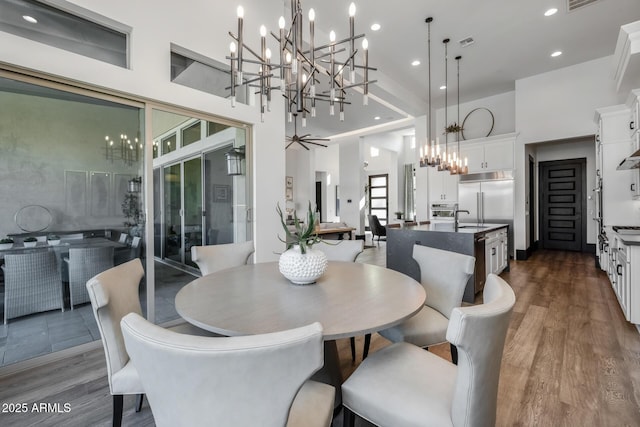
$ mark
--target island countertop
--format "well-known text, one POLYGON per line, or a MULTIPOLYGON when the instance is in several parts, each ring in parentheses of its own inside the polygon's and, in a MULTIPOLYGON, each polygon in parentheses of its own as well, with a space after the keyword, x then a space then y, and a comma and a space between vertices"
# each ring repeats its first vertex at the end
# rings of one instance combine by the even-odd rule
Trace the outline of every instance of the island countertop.
POLYGON ((432 223, 423 225, 407 226, 401 228, 400 230, 425 231, 441 232, 446 233, 462 233, 473 234, 484 233, 494 231, 508 226, 508 224, 487 224, 465 223, 460 223, 457 230, 454 229, 454 222, 441 222, 439 223, 432 223))

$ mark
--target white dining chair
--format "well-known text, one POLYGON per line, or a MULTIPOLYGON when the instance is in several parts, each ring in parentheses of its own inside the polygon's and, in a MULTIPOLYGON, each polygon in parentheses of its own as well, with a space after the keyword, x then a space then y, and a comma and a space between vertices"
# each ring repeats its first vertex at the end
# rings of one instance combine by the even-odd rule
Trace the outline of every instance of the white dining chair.
MULTIPOLYGON (((380 331, 380 335, 393 342, 399 342, 404 341, 425 348, 446 342, 446 337, 449 320, 453 308, 461 306, 465 288, 469 279, 473 275, 475 266, 475 258, 471 256, 420 245, 413 245, 413 257, 420 267, 420 281, 425 290, 427 295, 424 307, 414 316, 399 325, 380 331)), ((455 346, 451 345, 452 362, 456 363, 457 358, 455 346)), ((365 341, 365 355, 369 352, 365 341)))
POLYGON ((354 262, 359 254, 363 252, 364 246, 364 240, 324 240, 313 245, 313 249, 321 250, 326 256, 328 261, 341 261, 354 262))
MULTIPOLYGON (((125 347, 120 324, 121 319, 128 313, 143 314, 139 298, 139 285, 145 273, 140 259, 136 259, 130 261, 107 270, 90 279, 86 284, 93 311, 102 340, 106 361, 108 382, 110 391, 113 397, 113 427, 121 426, 123 407, 123 395, 128 394, 137 395, 136 404, 136 412, 141 411, 144 390, 136 369, 131 362, 125 347)), ((215 335, 184 322, 170 328, 175 331, 192 335, 215 336, 215 335)))
POLYGON ((203 276, 210 274, 223 269, 244 265, 248 263, 250 257, 254 251, 254 241, 216 245, 198 246, 191 246, 191 260, 197 264, 203 276))
MULTIPOLYGON (((328 261, 337 261, 354 262, 359 254, 363 252, 364 248, 364 240, 324 240, 313 245, 313 248, 322 251, 326 256, 328 261)), ((355 363, 356 353, 355 338, 350 336, 350 343, 352 359, 355 363)), ((365 341, 370 341, 371 334, 367 334, 365 337, 365 341)))
POLYGON ((355 414, 379 426, 407 427, 412 426, 435 427, 447 426, 460 427, 495 427, 499 377, 503 350, 511 312, 515 302, 515 295, 510 286, 498 276, 491 274, 487 279, 483 295, 484 304, 453 309, 446 336, 449 341, 457 346, 459 353, 459 362, 457 366, 446 360, 409 343, 395 343, 372 354, 361 364, 342 386, 342 394, 344 409, 344 427, 353 427, 355 414))
POLYGON ((280 332, 248 336, 211 338, 178 334, 156 326, 133 312, 124 317, 121 322, 126 348, 138 372, 153 414, 157 427, 200 426, 328 427, 332 420, 335 389, 329 385, 308 380, 323 364, 323 333, 319 323, 280 332))

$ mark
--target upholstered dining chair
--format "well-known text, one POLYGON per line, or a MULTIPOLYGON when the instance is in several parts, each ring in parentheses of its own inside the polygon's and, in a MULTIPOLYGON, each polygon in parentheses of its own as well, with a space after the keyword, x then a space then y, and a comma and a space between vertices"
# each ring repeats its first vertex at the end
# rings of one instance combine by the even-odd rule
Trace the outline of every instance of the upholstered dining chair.
POLYGON ((326 256, 328 261, 339 261, 354 262, 359 254, 363 252, 364 246, 364 240, 325 240, 313 245, 313 248, 322 251, 326 256))
POLYGON ((453 308, 447 331, 447 339, 459 348, 459 362, 457 366, 437 356, 409 343, 395 343, 374 353, 362 363, 342 386, 345 427, 353 427, 355 414, 377 425, 398 427, 413 426, 436 427, 445 426, 492 427, 496 422, 497 395, 501 362, 511 311, 515 303, 515 296, 511 288, 502 278, 492 274, 487 279, 483 295, 485 304, 453 308))
POLYGON ((377 216, 378 215, 368 215, 368 221, 370 229, 372 233, 373 239, 378 235, 378 245, 379 247, 380 238, 382 237, 386 239, 386 228, 382 226, 377 216))
MULTIPOLYGON (((461 305, 464 292, 468 280, 474 272, 475 258, 471 256, 419 245, 413 245, 413 256, 420 268, 420 281, 425 289, 427 297, 423 309, 414 316, 399 325, 378 332, 384 337, 393 342, 404 341, 425 348, 446 342, 446 334, 450 315, 453 308, 461 305)), ((452 362, 456 363, 457 359, 455 346, 451 345, 452 362)), ((366 341, 364 354, 369 354, 366 341)))
POLYGON ((35 313, 57 309, 64 311, 63 298, 63 288, 56 255, 51 250, 33 253, 17 254, 7 254, 4 258, 5 263, 2 267, 4 274, 4 323, 6 324, 9 319, 35 313))
MULTIPOLYGON (((355 262, 356 258, 364 250, 364 240, 339 240, 337 241, 322 241, 314 245, 313 247, 323 252, 329 261, 336 261, 355 262)), ((351 336, 350 341, 352 359, 355 363, 355 355, 356 349, 355 342, 355 338, 351 336)), ((364 338, 370 340, 370 333, 364 338)))
POLYGON ((72 311, 76 305, 89 302, 89 296, 86 285, 88 280, 98 274, 114 266, 114 251, 113 247, 91 247, 87 248, 70 248, 68 258, 63 258, 68 267, 70 302, 72 311))
POLYGON ((121 325, 127 351, 137 369, 157 426, 257 426, 274 427, 289 426, 328 427, 332 420, 335 390, 332 386, 308 380, 323 364, 323 347, 322 326, 317 323, 295 329, 260 335, 210 338, 177 334, 154 325, 134 312, 122 318, 121 325))
MULTIPOLYGON (((120 324, 121 319, 128 313, 142 313, 139 297, 139 284, 144 275, 144 271, 140 259, 135 259, 102 272, 89 280, 86 285, 92 308, 102 340, 106 361, 107 375, 110 391, 113 397, 113 427, 121 426, 123 407, 123 395, 128 394, 137 395, 136 404, 136 412, 141 411, 144 390, 140 381, 137 370, 130 361, 125 347, 120 324)), ((182 333, 209 336, 214 335, 188 324, 184 322, 169 329, 182 333)))
POLYGON ((210 274, 223 269, 244 265, 248 263, 249 258, 254 252, 254 241, 247 241, 247 242, 191 247, 191 258, 198 266, 203 276, 210 274))

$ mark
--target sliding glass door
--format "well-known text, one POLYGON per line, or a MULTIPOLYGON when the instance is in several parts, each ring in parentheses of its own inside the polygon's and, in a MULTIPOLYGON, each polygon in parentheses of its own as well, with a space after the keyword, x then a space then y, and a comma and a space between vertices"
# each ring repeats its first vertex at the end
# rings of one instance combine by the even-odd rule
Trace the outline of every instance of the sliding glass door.
POLYGON ((164 248, 164 258, 177 263, 192 266, 197 266, 191 260, 190 247, 202 245, 202 222, 203 218, 202 203, 202 163, 201 156, 184 161, 163 167, 164 203, 163 209, 165 213, 164 226, 165 231, 164 248))

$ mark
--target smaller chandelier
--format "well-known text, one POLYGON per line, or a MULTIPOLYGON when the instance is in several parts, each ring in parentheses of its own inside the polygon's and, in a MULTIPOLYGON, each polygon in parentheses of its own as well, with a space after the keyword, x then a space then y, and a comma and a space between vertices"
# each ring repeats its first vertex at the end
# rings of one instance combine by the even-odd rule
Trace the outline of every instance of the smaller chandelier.
MULTIPOLYGON (((440 145, 438 139, 434 142, 431 136, 432 131, 431 114, 431 23, 434 19, 430 17, 425 20, 428 27, 428 108, 427 112, 428 126, 427 142, 424 147, 419 149, 419 163, 420 167, 437 167, 437 171, 448 171, 451 175, 468 173, 468 162, 466 158, 464 160, 464 165, 462 160, 459 156, 460 150, 460 133, 463 128, 459 125, 460 91, 460 62, 461 56, 455 57, 457 64, 458 96, 457 108, 458 110, 458 122, 447 126, 444 133, 445 139, 444 153, 441 155, 440 145), (457 150, 449 150, 448 137, 449 133, 456 133, 457 150)), ((445 123, 447 122, 448 100, 448 51, 447 46, 451 39, 447 38, 443 40, 444 47, 445 81, 445 106, 444 110, 445 118, 445 123)))
POLYGON ((243 31, 244 23, 244 9, 240 5, 237 10, 238 22, 238 34, 228 33, 234 41, 230 45, 230 51, 231 83, 230 88, 231 104, 235 107, 236 97, 236 88, 240 86, 248 86, 256 89, 260 99, 261 116, 270 109, 273 90, 280 89, 285 99, 288 121, 292 122, 295 113, 301 118, 302 127, 306 126, 307 116, 316 117, 317 102, 329 103, 329 114, 334 116, 337 104, 340 120, 344 121, 344 105, 350 103, 346 97, 347 89, 360 87, 363 94, 363 104, 368 105, 369 85, 376 82, 369 80, 368 72, 376 69, 369 66, 368 53, 368 42, 363 34, 355 35, 355 18, 356 8, 354 2, 349 5, 349 35, 337 41, 335 31, 329 33, 329 43, 317 46, 315 39, 315 11, 311 8, 308 13, 309 27, 308 41, 303 41, 303 15, 300 0, 291 0, 291 23, 287 30, 284 16, 279 18, 279 34, 270 33, 279 44, 278 62, 272 62, 272 52, 266 45, 267 30, 265 26, 260 27, 260 49, 253 50, 246 44, 243 31), (273 85, 274 72, 278 74, 280 85, 273 85), (363 37, 361 50, 356 48, 355 41, 363 37), (356 69, 362 70, 362 80, 357 82, 356 69), (253 71, 248 70, 249 66, 253 66, 253 71))
POLYGON ((108 135, 105 136, 105 155, 106 159, 112 162, 115 160, 122 160, 128 165, 139 161, 141 155, 142 145, 136 136, 133 141, 123 132, 116 140, 108 135))

